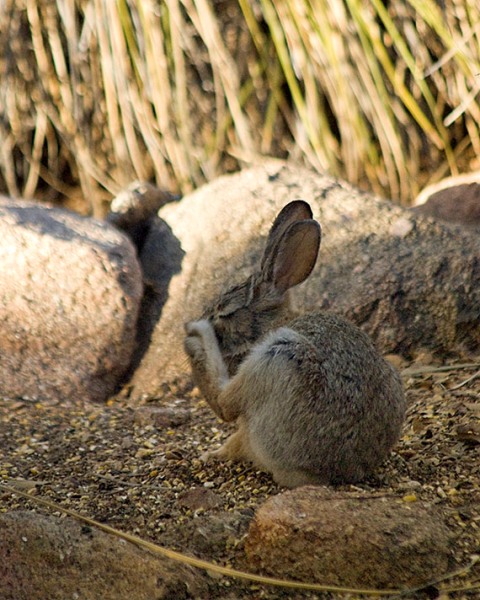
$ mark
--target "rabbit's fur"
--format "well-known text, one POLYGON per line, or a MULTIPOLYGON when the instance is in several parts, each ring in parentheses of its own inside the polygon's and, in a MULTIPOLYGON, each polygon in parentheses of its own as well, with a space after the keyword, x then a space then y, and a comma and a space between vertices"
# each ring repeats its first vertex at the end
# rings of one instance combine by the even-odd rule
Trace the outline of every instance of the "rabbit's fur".
POLYGON ((399 437, 405 413, 405 402, 402 384, 394 368, 379 355, 368 336, 344 318, 325 313, 312 313, 292 320, 287 290, 307 279, 314 267, 320 246, 321 230, 306 202, 298 200, 288 204, 277 217, 270 231, 265 252, 258 270, 243 283, 225 292, 201 320, 186 324, 185 349, 189 357, 195 382, 216 414, 226 421, 237 421, 238 429, 219 450, 208 454, 227 459, 252 461, 258 468, 272 473, 277 483, 290 487, 311 483, 330 483, 355 482, 369 475, 386 456, 399 437))

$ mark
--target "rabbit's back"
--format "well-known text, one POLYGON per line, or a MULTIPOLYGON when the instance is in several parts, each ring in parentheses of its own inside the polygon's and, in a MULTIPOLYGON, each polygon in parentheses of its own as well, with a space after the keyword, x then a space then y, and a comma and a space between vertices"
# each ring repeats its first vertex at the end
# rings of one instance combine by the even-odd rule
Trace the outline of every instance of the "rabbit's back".
POLYGON ((405 411, 405 401, 401 381, 395 370, 378 354, 368 336, 351 323, 337 316, 323 313, 314 313, 299 318, 267 335, 257 346, 241 368, 242 376, 250 379, 255 393, 250 396, 246 415, 249 425, 250 441, 258 455, 282 468, 299 467, 324 482, 353 481, 361 479, 383 460, 399 437, 405 411))

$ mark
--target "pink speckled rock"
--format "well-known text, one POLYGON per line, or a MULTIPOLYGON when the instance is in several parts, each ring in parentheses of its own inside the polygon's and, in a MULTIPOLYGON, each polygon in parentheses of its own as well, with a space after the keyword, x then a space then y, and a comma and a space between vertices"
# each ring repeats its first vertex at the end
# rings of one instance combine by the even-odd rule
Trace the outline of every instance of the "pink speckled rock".
POLYGON ((142 294, 142 276, 133 245, 123 234, 105 223, 76 215, 67 211, 33 203, 0 197, 0 395, 11 397, 28 397, 41 399, 104 400, 112 393, 129 364, 134 345, 137 317, 142 294))

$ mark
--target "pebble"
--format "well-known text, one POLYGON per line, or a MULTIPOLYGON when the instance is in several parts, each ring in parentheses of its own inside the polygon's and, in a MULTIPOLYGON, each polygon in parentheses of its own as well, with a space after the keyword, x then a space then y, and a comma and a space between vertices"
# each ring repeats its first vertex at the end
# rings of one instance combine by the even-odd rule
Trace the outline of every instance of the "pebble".
POLYGON ((407 236, 412 230, 414 226, 413 221, 405 217, 399 217, 393 221, 390 227, 389 233, 393 236, 403 238, 407 236))
POLYGON ((422 485, 419 481, 413 480, 407 480, 409 481, 402 482, 398 485, 398 489, 402 491, 413 490, 421 489, 422 485))
POLYGON ((142 406, 136 409, 134 419, 135 424, 143 427, 151 425, 159 429, 169 429, 178 427, 190 421, 191 417, 191 411, 187 409, 174 406, 165 407, 149 406, 142 406))
POLYGON ((384 356, 384 358, 388 362, 398 370, 400 370, 400 371, 406 367, 407 363, 407 362, 401 355, 397 354, 388 354, 384 356))
POLYGON ((218 494, 209 489, 205 486, 201 487, 195 487, 189 490, 179 497, 179 502, 180 506, 184 507, 197 512, 203 510, 208 510, 217 507, 223 503, 223 498, 218 494))
POLYGON ((441 498, 446 498, 447 496, 447 495, 443 489, 444 488, 438 487, 437 486, 436 494, 441 498))

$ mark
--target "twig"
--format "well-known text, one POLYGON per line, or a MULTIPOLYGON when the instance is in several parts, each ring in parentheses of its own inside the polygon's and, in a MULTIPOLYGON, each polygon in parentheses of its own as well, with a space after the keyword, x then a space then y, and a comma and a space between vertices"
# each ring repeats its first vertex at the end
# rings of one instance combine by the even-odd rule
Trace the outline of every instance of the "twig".
POLYGON ((442 587, 441 590, 442 592, 451 593, 462 591, 468 591, 480 589, 480 583, 478 580, 471 583, 470 583, 466 586, 462 586, 442 587))
MULTIPOLYGON (((470 563, 456 571, 448 573, 432 580, 425 584, 412 589, 405 590, 396 595, 393 596, 391 600, 395 600, 407 597, 417 592, 428 588, 435 587, 441 582, 469 573, 478 562, 480 559, 480 555, 474 555, 470 563)), ((472 588, 468 587, 459 587, 454 590, 459 591, 471 589, 475 589, 475 587, 472 588)), ((448 589, 438 588, 444 591, 449 591, 448 589)))
POLYGON ((476 398, 480 395, 476 392, 468 390, 462 390, 460 391, 453 391, 452 394, 454 396, 460 396, 464 397, 466 396, 476 398))
POLYGON ((449 389, 449 391, 457 390, 475 379, 480 376, 480 370, 478 370, 478 371, 468 378, 462 382, 456 385, 449 389))
POLYGON ((402 375, 414 376, 428 373, 445 372, 467 369, 476 368, 480 367, 480 363, 462 363, 464 364, 449 365, 445 365, 437 367, 431 366, 425 366, 416 368, 412 367, 408 367, 402 371, 402 375))

